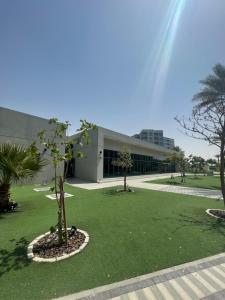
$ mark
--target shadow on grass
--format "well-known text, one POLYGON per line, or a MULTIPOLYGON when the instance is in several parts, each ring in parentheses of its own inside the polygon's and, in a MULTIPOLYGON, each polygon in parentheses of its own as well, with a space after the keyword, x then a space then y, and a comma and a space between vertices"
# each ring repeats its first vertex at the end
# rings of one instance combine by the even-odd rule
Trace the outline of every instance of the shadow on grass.
POLYGON ((9 241, 14 244, 14 249, 9 251, 10 250, 4 249, 0 249, 0 267, 1 265, 0 272, 0 277, 1 277, 8 272, 12 270, 19 270, 23 268, 28 266, 31 262, 32 261, 27 258, 27 247, 29 243, 24 237, 23 237, 18 240, 13 239, 9 241))
MULTIPOLYGON (((186 228, 191 226, 200 228, 202 232, 206 232, 207 231, 212 233, 212 236, 216 233, 220 235, 225 238, 225 221, 221 219, 217 219, 206 215, 206 213, 205 212, 205 217, 203 216, 192 216, 181 214, 179 214, 178 218, 173 218, 169 217, 165 218, 168 222, 175 221, 177 222, 175 223, 179 223, 171 233, 173 234, 180 230, 181 229, 186 228)), ((156 218, 151 218, 156 222, 161 222, 161 218, 155 217, 156 218)), ((224 245, 224 251, 225 249, 225 243, 224 245)))
POLYGON ((118 196, 118 197, 123 195, 125 193, 118 191, 121 187, 118 187, 114 189, 110 189, 103 192, 104 195, 109 196, 118 196))
POLYGON ((3 219, 4 219, 9 216, 13 214, 17 214, 22 212, 24 211, 18 208, 15 210, 10 211, 6 212, 0 212, 0 220, 3 219))
POLYGON ((117 196, 119 197, 124 195, 133 194, 132 192, 127 192, 129 191, 125 192, 123 191, 123 187, 121 186, 117 186, 117 187, 113 189, 109 189, 104 191, 103 194, 107 196, 117 196))
POLYGON ((201 227, 202 231, 210 231, 218 233, 224 237, 225 237, 225 221, 221 219, 217 219, 212 217, 202 218, 200 216, 198 217, 194 217, 186 215, 180 214, 178 220, 181 225, 176 228, 173 232, 175 232, 183 227, 192 226, 196 227, 197 226, 201 227))
MULTIPOLYGON (((196 176, 198 177, 188 177, 189 180, 202 180, 204 178, 200 177, 196 176)), ((206 177, 205 175, 204 179, 206 177)))
POLYGON ((221 187, 219 186, 211 185, 210 188, 212 189, 221 190, 221 187))
POLYGON ((182 183, 181 182, 171 181, 166 181, 165 183, 169 185, 182 185, 182 183))

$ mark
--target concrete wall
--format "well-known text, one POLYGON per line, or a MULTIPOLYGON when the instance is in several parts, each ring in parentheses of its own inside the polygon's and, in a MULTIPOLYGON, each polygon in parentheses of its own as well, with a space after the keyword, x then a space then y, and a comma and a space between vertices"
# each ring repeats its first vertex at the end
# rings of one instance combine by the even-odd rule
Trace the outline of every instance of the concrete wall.
MULTIPOLYGON (((41 153, 44 149, 43 145, 40 144, 37 135, 37 133, 44 129, 47 129, 47 136, 51 137, 52 133, 50 128, 54 128, 48 124, 48 120, 38 117, 0 107, 0 144, 6 142, 15 143, 20 144, 26 147, 30 145, 33 141, 37 141, 37 145, 41 153)), ((33 181, 37 183, 41 183, 52 180, 54 176, 54 171, 52 166, 53 165, 49 164, 43 168, 43 170, 36 175, 33 181)), ((43 154, 43 158, 50 160, 49 152, 45 152, 45 154, 43 154)), ((59 175, 63 170, 63 165, 62 163, 58 170, 59 175)))
MULTIPOLYGON (((98 129, 94 131, 92 130, 89 131, 90 137, 90 142, 87 146, 84 142, 82 147, 77 145, 78 144, 74 143, 74 147, 75 169, 75 177, 78 178, 92 181, 97 182, 98 180, 97 172, 98 160, 98 129), (77 151, 79 151, 83 152, 85 156, 82 158, 77 158, 77 151)), ((79 134, 70 137, 71 139, 75 139, 78 138, 79 134)))

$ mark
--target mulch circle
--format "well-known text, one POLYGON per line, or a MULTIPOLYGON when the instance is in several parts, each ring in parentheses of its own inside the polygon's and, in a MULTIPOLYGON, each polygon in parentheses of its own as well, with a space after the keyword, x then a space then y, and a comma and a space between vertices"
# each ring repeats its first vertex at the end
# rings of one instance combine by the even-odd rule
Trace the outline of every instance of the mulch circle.
POLYGON ((68 245, 64 244, 60 245, 58 242, 58 235, 55 233, 51 233, 47 235, 46 235, 36 242, 33 246, 33 254, 36 256, 43 258, 54 258, 62 256, 66 254, 70 254, 70 253, 75 251, 78 250, 85 241, 85 237, 84 233, 77 231, 73 234, 74 235, 68 236, 68 245))
POLYGON ((209 213, 213 215, 215 217, 225 220, 225 210, 210 209, 209 208, 209 213))

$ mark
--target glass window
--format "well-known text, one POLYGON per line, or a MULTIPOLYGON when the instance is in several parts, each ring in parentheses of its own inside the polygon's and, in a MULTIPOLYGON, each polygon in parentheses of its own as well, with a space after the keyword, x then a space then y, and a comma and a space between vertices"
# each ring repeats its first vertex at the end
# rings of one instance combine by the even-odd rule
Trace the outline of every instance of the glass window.
MULTIPOLYGON (((131 157, 133 161, 133 165, 131 169, 129 170, 128 171, 128 175, 132 175, 149 174, 153 173, 170 172, 175 172, 175 165, 173 164, 167 163, 166 166, 164 161, 160 161, 156 159, 151 156, 142 155, 134 153, 131 153, 131 157)), ((104 162, 103 171, 104 177, 112 177, 123 176, 123 170, 119 167, 115 166, 111 163, 115 160, 117 156, 117 151, 110 150, 108 149, 104 149, 104 162)))

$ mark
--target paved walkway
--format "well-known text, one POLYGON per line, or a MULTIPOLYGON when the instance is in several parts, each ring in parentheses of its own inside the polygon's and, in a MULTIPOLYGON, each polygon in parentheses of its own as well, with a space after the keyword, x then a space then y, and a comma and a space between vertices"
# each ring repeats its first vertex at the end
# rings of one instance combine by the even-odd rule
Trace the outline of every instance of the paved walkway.
MULTIPOLYGON (((194 188, 181 186, 169 185, 149 183, 146 181, 151 181, 157 179, 170 178, 171 174, 167 173, 165 174, 160 174, 143 176, 127 177, 127 184, 135 188, 141 188, 159 191, 190 195, 195 196, 212 198, 217 199, 223 198, 222 197, 221 191, 217 190, 204 189, 200 188, 194 188)), ((77 179, 71 179, 68 183, 73 186, 90 190, 98 189, 116 186, 123 184, 123 178, 114 178, 112 179, 105 179, 99 183, 95 183, 77 179)), ((181 173, 175 173, 174 176, 179 176, 181 173)))
POLYGON ((208 300, 225 299, 225 253, 220 254, 181 265, 159 271, 127 280, 104 286, 67 296, 59 298, 61 300, 105 300, 107 299, 120 300, 192 300, 203 299, 208 300))
POLYGON ((211 198, 218 199, 222 198, 222 194, 221 191, 217 190, 204 189, 200 188, 195 188, 180 186, 166 185, 160 184, 156 184, 143 182, 139 182, 132 185, 134 187, 148 189, 160 191, 164 192, 168 192, 182 194, 190 195, 194 196, 205 197, 211 198))

